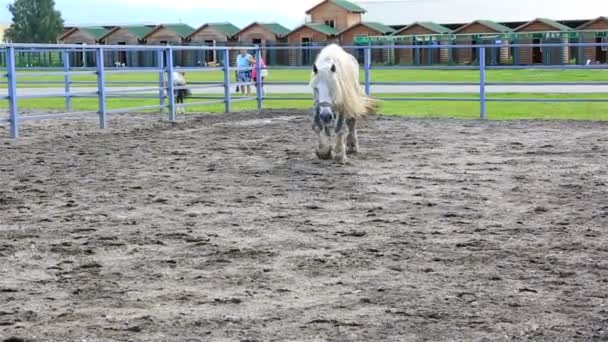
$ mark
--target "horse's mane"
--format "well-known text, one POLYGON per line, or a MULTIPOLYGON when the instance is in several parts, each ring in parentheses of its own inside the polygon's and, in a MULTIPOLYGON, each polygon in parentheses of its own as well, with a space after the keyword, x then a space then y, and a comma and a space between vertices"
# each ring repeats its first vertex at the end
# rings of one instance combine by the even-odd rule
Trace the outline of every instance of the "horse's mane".
MULTIPOLYGON (((173 71, 172 77, 173 75, 173 81, 174 85, 181 86, 185 86, 187 83, 184 75, 181 73, 177 71, 173 71)), ((168 73, 165 73, 164 77, 165 83, 166 85, 168 82, 168 73)))
POLYGON ((315 62, 318 72, 312 74, 310 85, 313 88, 319 81, 326 81, 332 94, 337 111, 343 114, 348 118, 362 118, 377 112, 379 104, 378 101, 367 96, 365 94, 359 83, 359 65, 355 57, 345 51, 339 46, 335 44, 331 44, 323 49, 317 57, 315 62), (335 67, 335 72, 330 71, 333 64, 335 67))

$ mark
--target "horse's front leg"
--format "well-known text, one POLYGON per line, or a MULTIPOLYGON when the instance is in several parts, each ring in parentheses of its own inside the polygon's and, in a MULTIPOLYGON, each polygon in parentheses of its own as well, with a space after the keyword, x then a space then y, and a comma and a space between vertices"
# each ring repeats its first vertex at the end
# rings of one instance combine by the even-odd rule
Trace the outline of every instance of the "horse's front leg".
POLYGON ((318 138, 318 142, 316 152, 317 157, 324 160, 332 159, 332 147, 330 141, 330 137, 327 133, 326 130, 319 127, 315 125, 313 129, 317 134, 318 138))
MULTIPOLYGON (((177 99, 176 97, 176 102, 178 105, 182 105, 184 101, 182 96, 178 91, 177 99)), ((181 106, 179 106, 177 112, 180 113, 185 113, 185 107, 181 106)))
POLYGON ((356 128, 356 119, 354 118, 350 118, 346 120, 349 133, 347 139, 347 153, 351 154, 355 154, 359 152, 359 145, 357 133, 356 128))
POLYGON ((343 165, 347 162, 346 147, 346 141, 349 134, 349 130, 348 125, 344 125, 344 116, 340 113, 336 127, 336 135, 335 156, 335 160, 343 165))

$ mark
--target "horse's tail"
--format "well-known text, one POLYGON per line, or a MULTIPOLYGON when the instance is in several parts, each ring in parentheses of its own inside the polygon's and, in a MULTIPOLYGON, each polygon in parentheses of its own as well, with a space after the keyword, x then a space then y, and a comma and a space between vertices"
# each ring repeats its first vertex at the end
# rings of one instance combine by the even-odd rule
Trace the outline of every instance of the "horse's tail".
POLYGON ((373 115, 378 113, 381 107, 381 102, 377 99, 366 96, 364 100, 365 102, 365 108, 366 110, 364 116, 368 116, 373 115))

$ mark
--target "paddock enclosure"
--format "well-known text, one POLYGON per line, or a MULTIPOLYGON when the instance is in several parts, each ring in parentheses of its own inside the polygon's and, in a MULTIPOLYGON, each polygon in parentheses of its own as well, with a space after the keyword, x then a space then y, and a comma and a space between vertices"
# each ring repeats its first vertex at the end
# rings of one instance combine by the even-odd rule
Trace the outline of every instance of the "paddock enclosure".
POLYGON ((174 124, 152 114, 110 115, 108 129, 99 130, 91 118, 56 119, 24 125, 21 139, 0 141, 0 336, 32 341, 602 341, 608 339, 607 181, 608 124, 599 122, 539 121, 487 121, 374 117, 360 127, 361 151, 345 167, 316 159, 308 112, 284 110, 191 116, 174 124))

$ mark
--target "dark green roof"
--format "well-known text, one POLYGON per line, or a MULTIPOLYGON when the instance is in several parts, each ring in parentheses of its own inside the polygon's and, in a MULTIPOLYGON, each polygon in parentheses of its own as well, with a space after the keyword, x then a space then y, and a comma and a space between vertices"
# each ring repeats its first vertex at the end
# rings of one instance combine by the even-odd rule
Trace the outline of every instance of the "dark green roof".
POLYGON ((360 13, 364 13, 367 11, 366 10, 359 6, 351 2, 344 0, 332 0, 330 1, 342 8, 351 12, 360 13))
POLYGON ((363 25, 369 28, 379 32, 382 34, 391 34, 396 32, 397 31, 393 28, 384 24, 376 22, 360 22, 345 29, 337 33, 340 35, 343 33, 359 25, 363 25))
POLYGON ((597 22, 602 21, 608 21, 608 17, 604 16, 601 16, 595 19, 591 20, 590 20, 584 23, 575 29, 580 30, 584 30, 589 26, 597 22))
POLYGON ((98 26, 88 26, 86 27, 77 27, 77 29, 81 30, 87 33, 96 39, 99 39, 105 35, 108 31, 106 28, 98 26))
POLYGON ((290 32, 293 32, 302 28, 303 27, 307 27, 328 36, 333 35, 337 35, 338 33, 339 32, 332 27, 321 23, 308 23, 303 25, 292 31, 290 32))
POLYGON ((510 28, 506 26, 492 21, 486 20, 480 20, 476 21, 479 22, 481 24, 491 28, 497 31, 498 32, 510 32, 514 31, 510 28))
POLYGON ((384 34, 390 34, 395 32, 397 31, 393 28, 384 24, 376 22, 364 22, 360 23, 368 27, 384 34))
POLYGON ((550 19, 542 18, 537 18, 533 20, 515 29, 517 30, 514 31, 519 31, 519 29, 528 26, 530 23, 535 22, 540 22, 552 27, 559 31, 573 31, 573 29, 556 21, 550 19))
POLYGON ((232 36, 239 32, 240 29, 236 26, 231 23, 227 22, 223 22, 225 23, 208 23, 207 25, 224 34, 227 36, 232 36))
POLYGON ((133 35, 140 39, 144 37, 154 29, 153 27, 142 25, 129 25, 127 26, 122 26, 120 27, 133 35))
POLYGON ((188 36, 193 32, 196 30, 190 26, 186 24, 162 24, 157 27, 158 28, 161 26, 180 35, 180 36, 184 38, 188 36))
POLYGON ((462 30, 476 23, 478 23, 494 30, 501 33, 512 32, 514 31, 510 28, 501 24, 492 21, 486 20, 476 20, 468 24, 462 26, 455 30, 454 33, 457 33, 462 30))
POLYGON ((452 30, 448 28, 438 24, 431 22, 417 22, 410 25, 408 26, 418 25, 438 33, 449 33, 453 32, 452 30))
POLYGON ((290 33, 289 29, 277 23, 259 23, 259 24, 272 32, 276 35, 280 37, 282 37, 290 33))
POLYGON ((441 25, 433 23, 434 22, 416 22, 402 28, 401 30, 395 32, 394 35, 398 35, 409 28, 417 25, 425 28, 439 34, 445 34, 454 32, 450 29, 441 25))
POLYGON ((328 1, 343 9, 344 9, 350 12, 357 13, 364 13, 367 11, 366 10, 359 6, 351 2, 344 0, 328 0, 320 3, 316 5, 310 9, 306 12, 308 14, 315 9, 321 5, 322 5, 328 1))

